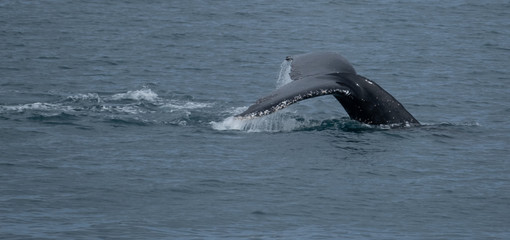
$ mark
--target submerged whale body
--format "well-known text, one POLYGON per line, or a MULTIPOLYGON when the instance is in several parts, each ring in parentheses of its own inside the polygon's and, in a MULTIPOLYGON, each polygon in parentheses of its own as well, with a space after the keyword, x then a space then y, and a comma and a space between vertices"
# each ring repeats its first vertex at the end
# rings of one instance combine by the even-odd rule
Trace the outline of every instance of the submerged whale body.
POLYGON ((419 125, 419 123, 395 98, 374 82, 362 76, 358 75, 351 64, 339 54, 331 52, 317 52, 287 57, 286 61, 291 61, 290 77, 292 81, 258 100, 244 112, 235 117, 240 118, 252 118, 267 115, 302 100, 325 95, 333 95, 340 103, 351 118, 360 122, 373 125, 419 125))

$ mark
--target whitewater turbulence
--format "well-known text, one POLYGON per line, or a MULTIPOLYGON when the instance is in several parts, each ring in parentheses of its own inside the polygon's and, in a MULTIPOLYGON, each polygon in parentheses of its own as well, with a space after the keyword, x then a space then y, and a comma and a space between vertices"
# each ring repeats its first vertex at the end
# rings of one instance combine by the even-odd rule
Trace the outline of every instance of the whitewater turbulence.
POLYGON ((47 120, 55 123, 55 118, 66 124, 79 124, 86 125, 90 122, 99 121, 116 124, 120 123, 135 124, 153 124, 186 125, 194 120, 189 117, 193 114, 200 114, 201 110, 212 106, 212 103, 200 102, 192 101, 187 98, 173 97, 169 98, 161 97, 155 92, 145 87, 141 89, 118 93, 103 95, 96 93, 79 93, 65 96, 59 95, 55 95, 55 101, 47 102, 40 102, 10 105, 0 105, 0 117, 5 114, 16 117, 20 119, 37 119, 43 122, 47 120), (11 114, 16 112, 16 116, 11 114))
MULTIPOLYGON (((250 132, 272 132, 289 131, 313 125, 310 121, 298 119, 290 113, 290 109, 285 109, 272 114, 254 118, 242 118, 231 116, 220 122, 211 122, 212 128, 216 130, 236 130, 250 132)), ((276 89, 277 89, 293 81, 292 80, 289 75, 291 71, 291 61, 282 61, 281 67, 276 84, 276 89)), ((233 110, 229 113, 236 115, 247 109, 247 107, 241 107, 233 110)))
MULTIPOLYGON (((289 113, 287 109, 283 111, 277 112, 277 113, 257 118, 243 119, 232 116, 229 117, 220 122, 211 122, 213 129, 218 130, 234 130, 250 132, 282 132, 292 131, 300 128, 307 127, 311 127, 312 123, 309 121, 303 119, 299 119, 289 113)), ((235 109, 234 114, 239 113, 246 109, 246 107, 235 109)))

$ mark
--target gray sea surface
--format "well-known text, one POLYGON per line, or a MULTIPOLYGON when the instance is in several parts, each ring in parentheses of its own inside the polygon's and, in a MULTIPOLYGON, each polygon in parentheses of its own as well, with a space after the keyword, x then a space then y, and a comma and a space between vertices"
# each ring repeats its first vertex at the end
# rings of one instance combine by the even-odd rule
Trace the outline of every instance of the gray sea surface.
POLYGON ((299 1, 17 1, 0 1, 0 239, 510 239, 510 1, 449 1, 299 1), (360 74, 376 82, 393 95, 421 122, 423 126, 392 129, 382 126, 368 126, 352 120, 331 95, 300 102, 269 116, 251 120, 237 120, 232 118, 285 80, 285 74, 279 75, 284 57, 313 51, 335 51, 347 58, 360 74))

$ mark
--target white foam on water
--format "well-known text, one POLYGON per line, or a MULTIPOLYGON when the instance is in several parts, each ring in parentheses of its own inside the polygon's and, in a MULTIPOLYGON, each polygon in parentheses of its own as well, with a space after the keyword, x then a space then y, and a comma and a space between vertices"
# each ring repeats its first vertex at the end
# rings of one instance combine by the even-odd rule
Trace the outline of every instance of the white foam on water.
POLYGON ((29 110, 49 111, 50 110, 67 111, 71 111, 75 110, 72 107, 59 104, 45 103, 37 102, 35 103, 23 104, 19 105, 15 105, 9 106, 10 105, 4 106, 0 106, 0 109, 4 111, 14 111, 21 112, 29 110))
POLYGON ((97 93, 88 93, 84 94, 77 94, 69 96, 66 98, 68 99, 75 102, 80 101, 86 101, 90 100, 97 101, 98 103, 102 101, 100 97, 97 93))
MULTIPOLYGON (((213 129, 223 131, 234 130, 234 131, 257 132, 286 132, 295 130, 309 125, 309 121, 302 121, 298 120, 294 117, 287 114, 286 115, 287 111, 280 111, 272 114, 260 117, 248 118, 239 118, 234 116, 228 117, 220 122, 212 122, 210 123, 213 129)), ((245 107, 237 109, 245 109, 245 107)), ((240 110, 235 112, 241 112, 240 110)))
POLYGON ((158 95, 150 89, 148 88, 144 88, 142 89, 133 91, 129 91, 125 93, 122 93, 116 94, 112 96, 112 100, 134 100, 141 101, 143 100, 151 102, 158 100, 158 95))
POLYGON ((208 103, 203 103, 187 101, 187 102, 176 101, 172 101, 164 104, 160 107, 164 108, 179 109, 177 110, 186 109, 197 109, 211 107, 212 104, 208 103))
POLYGON ((136 106, 128 105, 124 105, 126 106, 100 106, 102 107, 98 110, 101 112, 119 113, 134 114, 138 114, 145 113, 147 112, 136 106))

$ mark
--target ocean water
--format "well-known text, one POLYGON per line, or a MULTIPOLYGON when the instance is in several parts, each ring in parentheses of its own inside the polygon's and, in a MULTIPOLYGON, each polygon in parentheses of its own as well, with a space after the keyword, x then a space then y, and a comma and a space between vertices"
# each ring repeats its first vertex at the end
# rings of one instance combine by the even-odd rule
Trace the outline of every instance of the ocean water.
POLYGON ((0 1, 0 238, 5 239, 510 239, 510 3, 506 1, 302 1, 62 1, 0 1), (398 99, 424 126, 397 129, 364 125, 351 120, 332 96, 326 96, 301 102, 274 114, 259 119, 240 121, 231 117, 285 82, 287 67, 282 63, 286 56, 312 51, 337 51, 352 62, 358 73, 376 82, 398 99))

